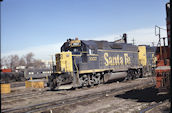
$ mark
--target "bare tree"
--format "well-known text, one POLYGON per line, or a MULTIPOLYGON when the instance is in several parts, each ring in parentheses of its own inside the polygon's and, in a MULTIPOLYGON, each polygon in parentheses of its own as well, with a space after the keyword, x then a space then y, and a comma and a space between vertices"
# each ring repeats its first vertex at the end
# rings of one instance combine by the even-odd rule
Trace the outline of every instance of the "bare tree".
POLYGON ((24 56, 20 58, 19 63, 20 66, 26 66, 26 62, 24 58, 24 56))
POLYGON ((15 70, 18 65, 19 67, 19 56, 17 55, 11 55, 9 56, 10 64, 10 68, 14 71, 15 70))
POLYGON ((45 68, 46 67, 44 62, 40 61, 42 60, 36 60, 35 58, 33 66, 36 68, 45 68))
POLYGON ((29 53, 24 56, 23 55, 20 59, 18 55, 12 55, 5 57, 4 56, 1 60, 1 65, 7 67, 7 68, 11 68, 13 72, 14 71, 16 70, 16 67, 21 66, 25 66, 27 68, 31 67, 36 68, 44 68, 46 67, 45 63, 38 59, 36 59, 34 58, 34 54, 31 52, 29 53))
POLYGON ((27 54, 26 53, 25 60, 26 64, 26 68, 33 66, 34 58, 33 59, 34 54, 31 52, 27 54))
POLYGON ((7 57, 3 57, 1 60, 1 65, 7 67, 8 68, 12 68, 10 69, 15 70, 18 65, 19 67, 19 56, 17 55, 11 55, 7 57))
POLYGON ((3 66, 7 68, 10 68, 10 61, 9 57, 4 57, 2 58, 1 59, 1 64, 2 68, 3 66))

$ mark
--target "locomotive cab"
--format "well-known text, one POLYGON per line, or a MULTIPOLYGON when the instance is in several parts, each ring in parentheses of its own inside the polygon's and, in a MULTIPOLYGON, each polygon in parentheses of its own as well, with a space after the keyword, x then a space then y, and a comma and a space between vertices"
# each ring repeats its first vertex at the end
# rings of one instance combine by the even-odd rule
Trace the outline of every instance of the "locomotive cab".
POLYGON ((77 39, 75 40, 70 40, 72 39, 68 40, 67 39, 67 43, 66 41, 61 48, 61 53, 56 54, 56 67, 57 73, 61 74, 62 73, 72 73, 73 71, 73 60, 72 55, 76 55, 81 53, 81 41, 77 39))
POLYGON ((78 40, 78 38, 74 39, 76 40, 68 39, 67 42, 64 43, 61 48, 61 52, 69 52, 69 51, 73 53, 71 54, 80 54, 82 50, 81 42, 82 41, 78 40))
POLYGON ((74 73, 78 72, 79 70, 79 65, 78 67, 79 59, 82 58, 83 58, 83 62, 85 59, 85 62, 87 57, 86 46, 85 47, 77 37, 75 40, 69 39, 63 44, 61 48, 61 52, 56 54, 55 56, 56 64, 56 70, 53 74, 52 72, 52 76, 49 77, 49 80, 47 84, 51 89, 52 90, 59 86, 63 84, 68 84, 73 82, 74 73))

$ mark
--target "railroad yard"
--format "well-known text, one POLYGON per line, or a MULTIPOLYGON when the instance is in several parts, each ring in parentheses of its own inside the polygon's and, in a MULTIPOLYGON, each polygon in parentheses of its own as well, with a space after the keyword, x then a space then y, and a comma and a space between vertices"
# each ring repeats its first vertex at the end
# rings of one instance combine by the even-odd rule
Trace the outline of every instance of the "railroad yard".
MULTIPOLYGON (((1 66, 0 70, 1 74, 0 78, 1 108, 1 113, 169 113, 172 109, 170 104, 171 102, 171 66, 172 62, 171 51, 170 1, 142 1, 138 2, 137 0, 128 2, 111 0, 104 2, 97 0, 77 1, 52 1, 38 2, 33 0, 25 2, 19 0, 15 3, 7 0, 2 3, 3 8, 2 13, 5 18, 2 18, 3 24, 3 49, 3 56, 0 61, 1 66), (161 11, 163 7, 164 12, 161 11)), ((2 1, 0 0, 0 7, 2 1)))
POLYGON ((131 81, 122 82, 116 81, 112 83, 102 84, 104 85, 99 85, 88 88, 89 87, 66 90, 62 90, 50 91, 47 87, 43 89, 37 88, 38 89, 29 88, 25 88, 25 86, 17 86, 12 89, 11 93, 7 94, 3 94, 1 97, 2 111, 4 113, 23 113, 27 112, 32 113, 32 112, 45 113, 98 113, 143 113, 153 113, 153 110, 161 111, 164 111, 161 113, 165 113, 169 111, 168 95, 164 94, 158 95, 158 91, 155 88, 155 77, 149 77, 147 78, 141 78, 131 81), (158 110, 157 109, 157 105, 162 107, 158 107, 158 110), (163 107, 165 104, 165 108, 163 107))

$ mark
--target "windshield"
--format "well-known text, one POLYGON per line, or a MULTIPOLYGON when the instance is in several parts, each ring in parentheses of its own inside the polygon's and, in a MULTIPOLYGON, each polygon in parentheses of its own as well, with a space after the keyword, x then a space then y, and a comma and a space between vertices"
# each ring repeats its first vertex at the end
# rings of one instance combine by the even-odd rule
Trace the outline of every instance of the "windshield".
POLYGON ((76 53, 80 54, 81 50, 81 47, 74 47, 70 48, 70 50, 72 53, 76 53))

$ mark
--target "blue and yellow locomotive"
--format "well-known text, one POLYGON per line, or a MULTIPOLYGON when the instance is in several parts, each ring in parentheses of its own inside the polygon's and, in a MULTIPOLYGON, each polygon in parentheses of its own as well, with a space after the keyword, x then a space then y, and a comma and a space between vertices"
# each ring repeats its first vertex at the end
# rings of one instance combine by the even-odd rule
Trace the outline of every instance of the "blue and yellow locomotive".
POLYGON ((131 79, 132 79, 144 76, 152 73, 152 70, 155 65, 155 61, 154 57, 155 47, 145 46, 146 45, 138 46, 130 44, 127 44, 127 38, 125 33, 122 40, 120 40, 112 42, 105 41, 85 40, 79 40, 76 38, 75 40, 69 39, 62 45, 61 49, 61 53, 59 53, 55 55, 56 59, 56 69, 49 78, 47 85, 49 86, 51 90, 53 90, 58 87, 62 85, 69 85, 69 83, 71 87, 76 87, 91 86, 96 84, 105 83, 112 80, 120 78, 131 79))

